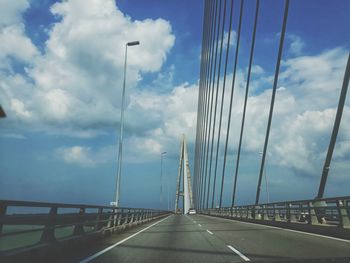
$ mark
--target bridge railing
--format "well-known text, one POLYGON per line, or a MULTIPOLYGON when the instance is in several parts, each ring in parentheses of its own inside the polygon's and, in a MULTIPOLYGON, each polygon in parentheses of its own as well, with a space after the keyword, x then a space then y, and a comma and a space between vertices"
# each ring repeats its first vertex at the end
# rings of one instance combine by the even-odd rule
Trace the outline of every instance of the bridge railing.
POLYGON ((50 203, 0 200, 0 256, 5 251, 14 251, 20 248, 29 248, 33 246, 42 246, 54 244, 65 240, 82 238, 102 233, 111 233, 164 216, 170 212, 160 210, 136 208, 126 208, 106 206, 85 205, 54 203, 50 203))
POLYGON ((294 201, 278 202, 255 205, 228 207, 201 210, 199 213, 216 216, 250 220, 261 221, 270 221, 290 223, 310 225, 331 226, 336 226, 342 228, 350 228, 350 221, 349 217, 350 213, 350 196, 346 196, 342 197, 328 198, 294 201))

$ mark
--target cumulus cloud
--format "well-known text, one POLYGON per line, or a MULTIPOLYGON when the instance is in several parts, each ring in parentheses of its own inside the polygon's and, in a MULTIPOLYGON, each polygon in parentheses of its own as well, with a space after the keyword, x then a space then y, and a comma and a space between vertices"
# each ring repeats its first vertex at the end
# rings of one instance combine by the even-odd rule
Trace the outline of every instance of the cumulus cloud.
MULTIPOLYGON (((48 38, 41 54, 26 35, 20 14, 29 6, 28 1, 11 1, 11 18, 3 16, 0 21, 0 59, 0 100, 8 115, 6 122, 9 127, 30 129, 37 131, 89 138, 105 134, 108 128, 118 126, 125 45, 127 41, 140 40, 141 46, 130 47, 128 54, 126 128, 129 132, 125 142, 129 162, 155 160, 163 150, 177 152, 179 139, 182 133, 187 135, 189 143, 193 143, 195 138, 198 90, 197 84, 184 83, 172 88, 172 67, 169 73, 162 72, 162 67, 175 42, 170 23, 162 19, 134 20, 120 11, 111 0, 89 0, 88 4, 82 0, 58 2, 51 7, 51 13, 59 18, 48 30, 48 38), (158 77, 150 87, 138 87, 145 73, 156 73, 158 77), (16 73, 12 68, 12 58, 25 63, 23 74, 16 73), (163 82, 167 88, 160 93, 163 82)), ((304 43, 300 37, 291 34, 289 51, 295 56, 283 61, 281 69, 268 151, 273 164, 294 169, 309 174, 317 174, 323 161, 333 123, 348 51, 343 48, 335 48, 313 55, 303 54, 304 43)), ((270 99, 273 76, 259 65, 254 65, 243 143, 243 152, 256 155, 262 148, 270 99)), ((99 149, 93 149, 80 145, 60 147, 56 152, 64 162, 92 168, 106 161, 115 161, 110 156, 117 152, 114 146, 105 146, 99 149)), ((234 154, 237 146, 244 94, 246 71, 240 68, 236 77, 230 141, 230 154, 234 154)), ((349 155, 350 123, 344 121, 341 126, 344 131, 339 138, 334 159, 339 163, 338 172, 345 167, 344 158, 349 155)), ((231 89, 232 75, 228 75, 224 100, 224 113, 221 134, 223 139, 226 134, 229 98, 231 89)), ((236 33, 232 30, 230 45, 235 45, 236 33)), ((349 116, 350 108, 346 105, 343 116, 349 116)), ((224 39, 226 44, 228 35, 226 31, 224 39)), ((221 101, 219 94, 218 115, 221 101)), ((221 138, 221 150, 224 143, 221 138)), ((220 84, 219 93, 223 90, 220 84)))
POLYGON ((14 1, 8 0, 2 0, 0 3, 0 27, 3 27, 9 25, 16 24, 22 22, 22 12, 27 9, 30 5, 28 0, 18 0, 14 1))
MULTIPOLYGON (((345 68, 348 51, 341 48, 335 48, 313 56, 301 56, 284 60, 280 76, 279 87, 277 91, 268 151, 271 157, 270 163, 294 169, 302 173, 310 175, 319 175, 324 159, 333 125, 345 68)), ((267 111, 270 101, 271 89, 266 89, 259 94, 253 86, 253 91, 248 99, 247 114, 243 145, 243 151, 253 154, 262 150, 265 135, 268 112, 267 111)), ((231 152, 237 149, 238 138, 242 111, 242 103, 244 96, 244 89, 240 82, 245 80, 239 77, 235 92, 231 132, 231 152)), ((344 133, 338 138, 339 146, 339 152, 333 156, 336 163, 337 158, 346 155, 350 127, 349 122, 343 119, 341 128, 344 133)), ((262 85, 266 78, 264 73, 253 85, 262 85)), ((344 110, 344 116, 350 116, 350 108, 347 104, 344 110)))
POLYGON ((84 1, 67 1, 56 3, 51 7, 52 14, 60 18, 48 31, 48 35, 43 54, 38 53, 28 37, 24 35, 23 26, 11 28, 11 24, 1 31, 7 40, 0 44, 1 51, 0 57, 11 56, 21 60, 30 61, 31 65, 24 68, 26 75, 8 74, 6 70, 1 72, 1 85, 0 98, 8 112, 8 126, 15 125, 19 122, 53 131, 53 128, 73 127, 76 136, 78 129, 97 129, 117 124, 121 93, 125 48, 125 43, 134 40, 140 40, 141 46, 129 47, 127 81, 129 93, 136 87, 143 73, 159 71, 166 59, 167 55, 174 44, 175 38, 171 31, 171 25, 163 19, 135 21, 120 11, 111 0, 106 1, 90 0, 88 4, 84 1), (12 38, 7 37, 11 33, 12 38))
POLYGON ((299 36, 292 34, 287 34, 287 39, 290 41, 289 52, 294 55, 299 55, 301 54, 304 47, 305 47, 305 43, 304 42, 299 36))
POLYGON ((114 156, 115 146, 106 146, 99 148, 101 149, 94 150, 89 147, 77 145, 73 146, 65 146, 57 148, 55 151, 56 156, 60 159, 69 164, 75 165, 88 168, 95 167, 100 164, 112 161, 114 156))
MULTIPOLYGON (((229 45, 232 46, 234 46, 236 44, 237 38, 237 34, 235 30, 231 30, 230 41, 229 45)), ((227 45, 229 32, 226 31, 224 32, 223 43, 225 47, 227 45)))
POLYGON ((0 2, 0 70, 5 70, 12 71, 12 63, 11 59, 15 59, 20 62, 25 63, 30 63, 33 58, 38 55, 37 49, 26 35, 24 25, 22 19, 22 14, 29 6, 28 0, 11 1, 5 0, 0 2))

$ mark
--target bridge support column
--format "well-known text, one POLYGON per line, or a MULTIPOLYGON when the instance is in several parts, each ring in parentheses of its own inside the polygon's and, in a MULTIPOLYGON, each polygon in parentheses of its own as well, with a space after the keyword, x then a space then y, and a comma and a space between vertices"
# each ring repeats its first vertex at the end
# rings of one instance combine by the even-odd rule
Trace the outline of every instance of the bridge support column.
POLYGON ((346 200, 342 201, 340 199, 337 203, 339 218, 340 222, 340 226, 343 228, 350 228, 350 222, 349 218, 348 209, 347 205, 348 205, 346 200))

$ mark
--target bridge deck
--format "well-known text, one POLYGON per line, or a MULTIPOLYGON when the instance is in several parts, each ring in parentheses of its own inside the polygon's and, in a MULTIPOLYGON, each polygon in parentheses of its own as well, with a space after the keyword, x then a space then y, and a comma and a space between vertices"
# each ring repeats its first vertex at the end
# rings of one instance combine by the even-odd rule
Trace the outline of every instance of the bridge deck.
POLYGON ((228 262, 263 261, 270 262, 275 260, 279 262, 311 262, 318 259, 338 259, 331 262, 350 262, 350 241, 326 237, 260 225, 200 215, 188 216, 172 215, 164 219, 148 225, 132 229, 120 235, 114 236, 108 243, 100 244, 93 248, 89 248, 66 254, 66 258, 62 258, 58 261, 70 262, 70 260, 88 262, 210 262, 228 262))

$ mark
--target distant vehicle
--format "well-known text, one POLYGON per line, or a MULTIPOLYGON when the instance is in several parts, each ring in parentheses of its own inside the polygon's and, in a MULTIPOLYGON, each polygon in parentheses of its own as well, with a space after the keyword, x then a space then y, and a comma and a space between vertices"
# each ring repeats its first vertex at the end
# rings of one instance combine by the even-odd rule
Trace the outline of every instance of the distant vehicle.
POLYGON ((191 208, 191 210, 190 208, 188 214, 191 215, 195 215, 196 214, 196 210, 191 208))

